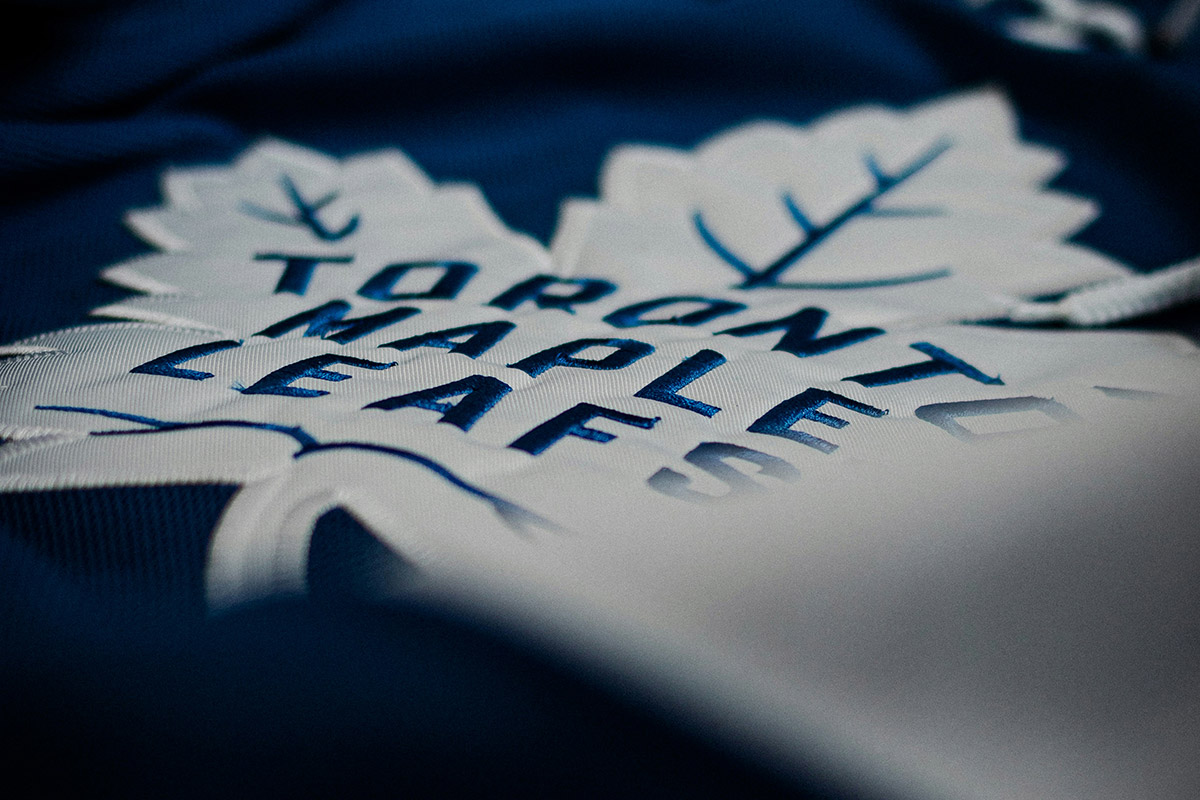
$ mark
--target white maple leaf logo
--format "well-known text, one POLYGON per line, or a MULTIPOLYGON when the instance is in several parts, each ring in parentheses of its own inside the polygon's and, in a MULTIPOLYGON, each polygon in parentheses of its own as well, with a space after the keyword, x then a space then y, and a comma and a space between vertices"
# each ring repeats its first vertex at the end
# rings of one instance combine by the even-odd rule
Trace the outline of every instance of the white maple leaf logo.
POLYGON ((567 202, 551 248, 506 229, 473 186, 435 185, 400 153, 384 152, 337 161, 285 142, 262 141, 229 167, 169 170, 163 178, 164 206, 129 213, 128 223, 160 252, 111 267, 102 275, 140 295, 93 312, 114 321, 40 335, 5 348, 0 486, 7 490, 221 481, 243 484, 215 533, 207 585, 214 604, 302 588, 308 529, 324 510, 341 505, 419 563, 450 559, 497 541, 581 528, 628 492, 654 492, 666 502, 696 502, 793 480, 808 468, 851 468, 855 460, 888 458, 931 437, 990 435, 961 420, 1025 413, 1057 423, 1082 416, 1106 396, 1097 385, 1139 392, 1183 392, 1195 373, 1195 353, 1167 336, 1000 331, 961 323, 1004 317, 1021 299, 1127 275, 1121 264, 1066 240, 1096 215, 1094 204, 1044 187, 1064 164, 1060 154, 1022 142, 1005 99, 980 91, 905 111, 863 107, 801 127, 761 122, 727 132, 688 152, 646 147, 622 147, 607 161, 599 200, 567 202))

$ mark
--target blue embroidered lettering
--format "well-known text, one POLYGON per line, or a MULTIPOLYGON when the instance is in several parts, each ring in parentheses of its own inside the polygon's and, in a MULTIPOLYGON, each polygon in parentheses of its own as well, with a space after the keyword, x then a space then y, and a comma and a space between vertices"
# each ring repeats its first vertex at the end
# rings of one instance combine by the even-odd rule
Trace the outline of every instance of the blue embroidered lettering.
POLYGON ((514 323, 505 321, 497 321, 464 326, 432 332, 387 343, 379 346, 396 349, 402 351, 422 347, 439 347, 448 349, 452 353, 464 354, 473 359, 485 352, 497 343, 516 327, 514 323), (455 337, 468 337, 460 342, 455 337))
POLYGON ((870 417, 881 417, 887 414, 887 410, 877 408, 825 390, 809 389, 777 405, 753 423, 747 431, 786 438, 814 448, 826 454, 832 453, 838 446, 808 433, 792 430, 791 426, 800 419, 806 419, 834 428, 843 428, 850 423, 846 420, 817 411, 825 403, 832 403, 870 417))
POLYGON ((515 285, 492 300, 489 305, 511 311, 527 301, 534 301, 539 309, 559 309, 574 314, 573 305, 593 302, 616 291, 616 285, 606 280, 587 278, 563 278, 546 275, 538 275, 515 285), (553 285, 579 286, 578 291, 567 295, 551 294, 543 291, 553 285))
MULTIPOLYGON (((787 482, 796 481, 800 476, 799 471, 788 462, 778 457, 749 448, 727 443, 705 442, 690 451, 683 459, 724 483, 728 488, 727 496, 739 495, 763 490, 763 486, 727 463, 730 459, 737 459, 758 467, 758 473, 787 482)), ((646 480, 649 486, 659 492, 681 500, 700 503, 714 501, 722 498, 698 492, 687 487, 692 481, 686 476, 668 468, 663 468, 646 480)))
POLYGON ((401 321, 419 313, 419 308, 401 307, 357 318, 343 319, 352 306, 344 300, 334 300, 316 308, 291 316, 260 331, 254 335, 277 338, 301 326, 307 326, 303 336, 308 337, 321 337, 344 345, 387 326, 401 321))
POLYGON ((601 370, 612 370, 624 368, 653 352, 655 348, 650 344, 635 340, 615 339, 581 339, 544 350, 507 366, 521 370, 535 378, 555 366, 562 366, 601 370), (576 353, 595 346, 616 348, 613 352, 598 360, 581 359, 573 357, 576 353))
POLYGON ((462 289, 478 271, 478 267, 472 263, 452 261, 419 261, 393 264, 385 267, 365 282, 358 292, 360 296, 373 300, 390 301, 405 299, 454 299, 462 289), (441 269, 442 274, 429 290, 422 292, 398 293, 393 292, 394 287, 412 270, 441 269))
POLYGON ((274 371, 247 388, 239 390, 244 394, 266 394, 296 397, 315 397, 328 394, 327 391, 290 386, 294 381, 305 378, 334 382, 345 380, 352 376, 346 374, 324 369, 327 365, 340 364, 374 370, 387 369, 396 365, 396 362, 384 363, 346 356, 324 355, 304 359, 274 371))
POLYGON ((179 364, 217 352, 241 346, 242 342, 231 340, 214 342, 186 347, 154 359, 131 369, 130 373, 145 374, 199 381, 214 377, 213 373, 196 370, 177 368, 179 364))
POLYGON ((742 303, 728 300, 693 296, 679 296, 647 301, 626 306, 605 316, 604 321, 617 328, 626 328, 647 325, 665 325, 696 326, 716 318, 744 310, 747 306, 742 303), (651 319, 644 319, 645 315, 661 308, 678 304, 698 304, 702 307, 686 313, 651 319))
POLYGON ((717 352, 705 349, 686 359, 636 393, 636 397, 649 399, 686 409, 706 417, 712 417, 722 409, 694 399, 681 396, 677 394, 679 390, 726 362, 726 358, 717 352))
POLYGON ((1074 412, 1052 399, 1032 396, 930 404, 919 407, 915 412, 916 417, 939 427, 961 440, 969 442, 1004 434, 979 434, 969 430, 956 420, 961 417, 967 417, 1037 411, 1061 423, 1079 419, 1074 412))
POLYGON ((895 384, 955 373, 961 374, 975 381, 989 385, 1003 385, 1003 381, 999 376, 991 377, 958 358, 927 342, 919 342, 910 345, 911 348, 930 356, 931 360, 885 370, 848 377, 842 380, 852 381, 867 387, 874 387, 895 384))
POLYGON ((321 256, 273 253, 259 253, 254 256, 255 261, 283 261, 285 266, 273 293, 290 293, 303 296, 306 292, 316 267, 320 264, 347 264, 353 261, 353 255, 339 256, 321 256))
POLYGON ((648 418, 617 411, 588 403, 581 403, 539 425, 512 442, 509 447, 523 451, 535 456, 539 455, 558 441, 568 436, 572 436, 604 444, 616 438, 615 434, 586 427, 585 423, 593 419, 602 418, 644 429, 650 429, 659 421, 659 417, 648 418))
POLYGON ((378 408, 384 410, 413 407, 439 412, 444 415, 437 421, 454 425, 467 432, 477 421, 511 391, 511 387, 498 379, 480 375, 473 376, 432 388, 392 397, 369 404, 364 409, 378 408), (466 395, 456 403, 439 402, 447 398, 466 395))
POLYGON ((884 330, 875 327, 857 328, 822 337, 817 336, 829 314, 823 308, 807 307, 789 316, 774 320, 744 325, 717 332, 738 337, 747 337, 784 329, 784 334, 771 350, 785 352, 800 357, 807 357, 819 355, 850 346, 883 334, 884 330))

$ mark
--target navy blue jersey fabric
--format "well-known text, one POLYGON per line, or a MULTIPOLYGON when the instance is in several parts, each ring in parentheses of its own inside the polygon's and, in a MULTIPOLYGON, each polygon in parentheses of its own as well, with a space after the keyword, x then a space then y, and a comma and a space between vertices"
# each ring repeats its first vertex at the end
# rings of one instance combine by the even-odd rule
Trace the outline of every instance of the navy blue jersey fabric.
MULTIPOLYGON (((728 126, 764 116, 798 122, 864 101, 906 105, 958 90, 993 84, 1012 97, 1028 138, 1066 151, 1071 164, 1054 185, 1099 200, 1104 215, 1076 238, 1145 271, 1200 253, 1200 36, 1170 51, 1131 55, 1097 40, 1086 52, 1058 52, 1013 41, 1001 33, 1007 17, 1036 12, 1036 4, 1002 1, 977 10, 957 0, 806 2, 798 0, 445 0, 440 3, 182 0, 174 3, 19 0, 0 29, 0 341, 83 322, 88 310, 123 296, 95 279, 99 269, 148 249, 120 225, 123 211, 159 202, 158 175, 169 165, 223 162, 266 133, 339 155, 384 147, 401 147, 435 179, 476 182, 508 225, 547 240, 563 197, 595 194, 597 171, 607 150, 629 140, 687 147, 728 126)), ((344 515, 324 517, 314 538, 309 599, 268 603, 209 621, 202 606, 202 569, 210 531, 235 486, 200 486, 0 494, 0 722, 20 745, 4 756, 51 786, 94 794, 257 795, 524 787, 534 790, 840 796, 856 791, 813 775, 778 777, 746 752, 721 748, 613 682, 560 665, 511 634, 416 600, 372 604, 361 589, 380 570, 408 570, 344 515)), ((1136 323, 1200 333, 1195 305, 1136 323)), ((1168 2, 1127 3, 1150 28, 1163 16, 1168 2)))

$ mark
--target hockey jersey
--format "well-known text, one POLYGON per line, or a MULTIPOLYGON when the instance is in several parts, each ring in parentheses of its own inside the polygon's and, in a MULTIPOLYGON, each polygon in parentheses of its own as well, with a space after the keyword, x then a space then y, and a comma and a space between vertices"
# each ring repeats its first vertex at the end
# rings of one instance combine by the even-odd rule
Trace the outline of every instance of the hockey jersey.
POLYGON ((308 794, 453 790, 912 797, 1190 797, 1195 791, 1195 389, 1200 383, 1194 298, 1199 294, 1195 3, 682 2, 447 4, 419 10, 372 2, 31 7, 23 34, 40 47, 10 63, 3 101, 5 307, 0 366, 0 521, 3 525, 5 706, 19 768, 56 788, 91 794, 308 794))

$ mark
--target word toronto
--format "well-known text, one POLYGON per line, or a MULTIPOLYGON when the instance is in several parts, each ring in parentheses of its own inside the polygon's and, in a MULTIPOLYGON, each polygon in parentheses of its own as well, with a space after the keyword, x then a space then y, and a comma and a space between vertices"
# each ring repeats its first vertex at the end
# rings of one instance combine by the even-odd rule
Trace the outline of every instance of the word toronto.
MULTIPOLYGON (((807 305, 785 316, 721 328, 712 333, 740 338, 774 335, 771 350, 806 359, 852 346, 886 333, 882 328, 862 327, 821 335, 828 311, 807 305)), ((838 445, 792 426, 803 420, 838 429, 850 423, 820 410, 830 404, 867 417, 883 417, 889 410, 827 389, 808 388, 772 406, 745 429, 749 432, 785 438, 829 455, 838 445)), ((467 432, 512 391, 512 386, 496 377, 479 374, 369 403, 363 409, 421 408, 441 414, 440 420, 467 432)), ((425 261, 391 264, 368 278, 357 294, 373 301, 454 300, 478 269, 474 264, 455 261, 425 261), (397 285, 422 272, 429 288, 420 292, 396 292, 397 285)), ((421 313, 419 308, 402 305, 369 315, 350 317, 351 303, 335 299, 268 325, 253 336, 275 339, 297 332, 344 346, 421 313)), ((621 370, 654 353, 654 345, 636 338, 614 337, 573 339, 533 352, 505 366, 536 378, 554 369, 621 370)), ((582 401, 537 424, 507 445, 537 457, 568 436, 603 444, 616 438, 615 434, 587 425, 598 419, 643 429, 653 428, 662 418, 642 416, 582 401)), ((618 330, 664 325, 696 327, 748 310, 747 304, 728 299, 689 295, 672 295, 623 306, 602 317, 605 323, 618 330)), ((352 371, 335 371, 335 366, 357 370, 388 370, 398 363, 330 353, 306 358, 278 367, 248 386, 232 387, 243 394, 315 399, 330 392, 296 385, 302 378, 335 383, 352 378, 352 371)), ((535 275, 498 294, 484 305, 512 312, 528 305, 571 313, 618 290, 612 282, 595 278, 535 275)), ((844 377, 845 381, 872 388, 955 374, 985 385, 1003 385, 1000 376, 991 376, 931 342, 920 341, 908 345, 923 356, 922 360, 844 377)), ((714 349, 702 348, 650 381, 633 395, 679 408, 709 419, 722 410, 683 391, 697 379, 722 367, 728 359, 714 349)), ((491 320, 391 340, 377 347, 399 351, 437 347, 475 360, 517 329, 513 321, 491 320)), ((1037 410, 1060 420, 1072 416, 1064 407, 1046 398, 1020 397, 924 405, 915 414, 962 439, 972 435, 954 420, 958 417, 1037 410)), ((195 368, 207 355, 244 346, 241 340, 222 340, 181 348, 134 367, 132 373, 196 381, 211 379, 215 374, 195 368)), ((301 256, 271 253, 257 255, 259 261, 282 261, 284 268, 274 292, 304 295, 318 265, 347 263, 350 258, 301 256)), ((734 457, 781 469, 772 456, 732 445, 709 443, 702 451, 689 454, 690 461, 703 467, 706 459, 734 457)), ((666 491, 673 477, 666 469, 650 485, 666 491)))

